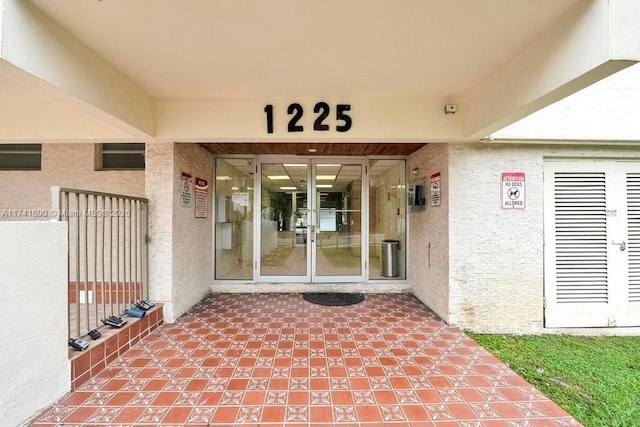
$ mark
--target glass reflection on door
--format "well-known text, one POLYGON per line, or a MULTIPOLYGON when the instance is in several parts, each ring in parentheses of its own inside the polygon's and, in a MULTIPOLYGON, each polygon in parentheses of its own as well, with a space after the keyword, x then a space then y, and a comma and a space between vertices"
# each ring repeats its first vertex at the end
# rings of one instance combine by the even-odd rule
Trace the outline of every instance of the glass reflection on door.
POLYGON ((314 170, 315 193, 314 220, 315 270, 313 275, 327 278, 339 276, 362 276, 362 164, 340 164, 316 163, 314 170))
POLYGON ((253 242, 254 217, 253 202, 254 198, 253 181, 253 160, 246 158, 234 158, 230 159, 216 159, 216 182, 214 202, 215 206, 215 279, 234 280, 253 280, 253 255, 254 251, 253 242))
POLYGON ((260 275, 289 277, 296 276, 308 276, 307 245, 308 245, 307 230, 309 211, 307 196, 307 173, 308 169, 306 163, 263 163, 261 169, 261 195, 260 234, 261 238, 260 257, 260 275))

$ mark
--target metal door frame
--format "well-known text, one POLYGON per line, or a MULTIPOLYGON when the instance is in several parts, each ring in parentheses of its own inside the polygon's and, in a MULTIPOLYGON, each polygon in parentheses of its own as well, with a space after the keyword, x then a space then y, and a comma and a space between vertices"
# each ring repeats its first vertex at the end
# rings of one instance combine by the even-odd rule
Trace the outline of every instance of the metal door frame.
POLYGON ((254 177, 254 206, 261 206, 262 192, 262 164, 295 163, 307 163, 307 198, 308 214, 306 256, 306 275, 290 276, 261 275, 261 250, 262 244, 261 221, 261 209, 254 209, 254 252, 255 268, 254 277, 256 282, 263 283, 304 283, 308 284, 321 283, 359 283, 367 281, 368 237, 368 198, 367 157, 297 156, 284 156, 262 155, 256 157, 256 173, 254 177), (315 230, 318 225, 318 210, 315 199, 317 191, 316 174, 317 165, 324 163, 355 164, 361 165, 361 226, 360 230, 361 260, 361 274, 357 276, 320 276, 316 274, 317 260, 317 243, 315 237, 315 230), (314 237, 311 242, 310 236, 314 237))

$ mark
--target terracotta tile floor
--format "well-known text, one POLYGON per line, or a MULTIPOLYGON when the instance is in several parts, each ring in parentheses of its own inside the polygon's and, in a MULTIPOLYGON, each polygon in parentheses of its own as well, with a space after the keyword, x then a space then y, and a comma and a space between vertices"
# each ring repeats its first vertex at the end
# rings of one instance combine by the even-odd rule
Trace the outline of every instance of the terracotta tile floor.
POLYGON ((579 424, 552 402, 456 328, 448 326, 414 297, 407 295, 368 295, 363 303, 342 307, 326 307, 308 303, 298 294, 214 294, 199 303, 175 323, 163 325, 114 362, 99 375, 34 418, 33 426, 65 425, 132 425, 357 426, 566 426, 579 424))

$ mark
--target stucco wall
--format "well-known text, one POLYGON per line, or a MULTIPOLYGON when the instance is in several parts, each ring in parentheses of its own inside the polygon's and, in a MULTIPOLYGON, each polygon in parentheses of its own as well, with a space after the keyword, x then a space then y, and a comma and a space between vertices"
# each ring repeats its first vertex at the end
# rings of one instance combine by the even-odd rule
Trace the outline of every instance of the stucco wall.
POLYGON ((450 264, 450 313, 449 322, 482 333, 518 333, 541 332, 543 324, 543 221, 544 217, 543 194, 543 166, 545 157, 563 157, 576 159, 603 158, 640 158, 640 149, 616 147, 480 144, 451 144, 449 148, 450 264), (524 172, 526 176, 526 209, 517 211, 501 209, 501 172, 524 172))
POLYGON ((164 320, 171 323, 211 291, 212 279, 212 234, 211 230, 212 154, 196 144, 155 143, 147 145, 146 180, 146 188, 149 201, 149 232, 151 240, 149 244, 149 282, 150 298, 164 303, 164 320), (195 218, 195 194, 192 189, 193 206, 189 208, 180 206, 181 171, 192 175, 192 187, 196 177, 204 178, 209 182, 207 218, 195 218))
POLYGON ((631 66, 587 87, 582 90, 544 108, 519 121, 496 132, 492 136, 498 139, 524 139, 573 140, 636 141, 640 140, 640 83, 640 64, 631 66))
POLYGON ((409 170, 419 167, 419 175, 410 174, 411 184, 419 180, 425 180, 428 187, 430 175, 441 172, 441 205, 437 207, 430 206, 430 192, 427 188, 427 206, 425 211, 411 212, 409 216, 410 225, 409 248, 410 283, 412 293, 428 306, 445 321, 449 320, 449 200, 458 196, 450 197, 449 187, 449 144, 429 144, 412 155, 409 162, 409 170))
POLYGON ((149 270, 148 275, 150 299, 164 302, 163 313, 165 321, 174 322, 172 304, 172 249, 174 181, 173 163, 174 159, 174 143, 155 143, 147 144, 145 164, 146 171, 145 178, 146 196, 149 201, 149 240, 148 248, 149 270))
MULTIPOLYGON (((6 209, 18 209, 41 210, 48 212, 51 208, 51 197, 50 186, 57 186, 78 189, 122 194, 130 196, 145 197, 145 171, 95 171, 95 145, 83 143, 65 144, 42 144, 42 162, 40 171, 0 171, 0 180, 2 187, 0 194, 0 215, 6 209)), ((26 216, 15 217, 1 216, 0 220, 42 220, 42 217, 26 216)))
POLYGON ((0 302, 3 323, 0 332, 0 426, 15 426, 25 421, 39 410, 60 398, 70 389, 70 363, 68 357, 67 332, 67 268, 66 223, 62 222, 0 222, 0 276, 0 287, 2 291, 0 302))
POLYGON ((173 199, 174 206, 173 227, 173 310, 176 317, 182 314, 200 300, 211 291, 212 277, 212 179, 213 160, 212 154, 204 148, 194 144, 175 144, 173 184, 176 195, 173 199), (209 185, 207 197, 208 212, 206 218, 195 218, 195 193, 193 193, 193 206, 189 208, 181 207, 179 195, 180 175, 182 171, 192 174, 193 186, 197 177, 207 180, 209 185))

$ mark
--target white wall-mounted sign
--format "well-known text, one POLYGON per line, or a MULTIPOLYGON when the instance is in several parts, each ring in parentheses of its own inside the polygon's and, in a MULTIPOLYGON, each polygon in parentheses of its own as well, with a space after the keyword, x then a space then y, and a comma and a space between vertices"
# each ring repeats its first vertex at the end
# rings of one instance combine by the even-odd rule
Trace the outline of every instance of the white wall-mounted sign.
POLYGON ((180 185, 180 206, 183 207, 188 207, 186 208, 192 207, 193 202, 192 191, 192 175, 185 172, 181 172, 180 185))
POLYGON ((439 171, 438 173, 432 174, 430 178, 430 185, 431 197, 430 195, 431 202, 431 206, 440 206, 441 200, 441 175, 439 171))
POLYGON ((502 209, 525 209, 525 172, 502 172, 502 209))
POLYGON ((195 218, 207 218, 208 212, 208 181, 204 179, 196 177, 195 182, 195 218))

